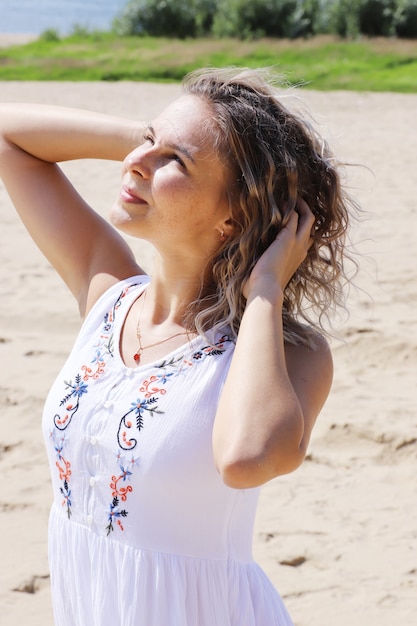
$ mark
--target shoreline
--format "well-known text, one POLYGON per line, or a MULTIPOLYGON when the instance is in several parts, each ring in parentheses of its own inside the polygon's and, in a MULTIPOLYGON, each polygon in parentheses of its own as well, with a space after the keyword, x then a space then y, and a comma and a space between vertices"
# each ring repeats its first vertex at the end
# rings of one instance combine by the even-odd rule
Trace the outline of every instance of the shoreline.
POLYGON ((23 45, 29 43, 38 39, 40 35, 36 34, 24 33, 0 33, 0 48, 7 48, 7 47, 23 45))

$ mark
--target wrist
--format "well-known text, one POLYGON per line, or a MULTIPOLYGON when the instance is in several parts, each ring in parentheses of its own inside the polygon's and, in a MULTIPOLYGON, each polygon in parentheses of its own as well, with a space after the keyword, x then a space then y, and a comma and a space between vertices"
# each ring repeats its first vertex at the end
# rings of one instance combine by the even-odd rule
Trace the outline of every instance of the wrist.
POLYGON ((274 306, 282 307, 284 296, 284 292, 281 285, 277 281, 275 276, 271 275, 265 275, 254 280, 249 280, 245 288, 245 295, 247 300, 247 304, 258 298, 262 300, 267 301, 274 306))

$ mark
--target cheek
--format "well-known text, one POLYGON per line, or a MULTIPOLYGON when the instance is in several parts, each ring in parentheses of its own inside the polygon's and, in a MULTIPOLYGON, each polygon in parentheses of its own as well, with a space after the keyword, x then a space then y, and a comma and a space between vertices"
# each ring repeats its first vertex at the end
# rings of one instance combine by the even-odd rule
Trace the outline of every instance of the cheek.
POLYGON ((155 176, 152 187, 152 193, 156 206, 160 208, 161 218, 171 222, 173 218, 181 220, 188 220, 198 213, 197 206, 202 204, 201 191, 197 186, 190 183, 182 178, 171 177, 169 180, 165 178, 155 176))
POLYGON ((170 162, 162 167, 158 168, 154 174, 151 185, 152 195, 158 195, 166 201, 168 199, 184 198, 188 195, 192 193, 193 187, 192 182, 180 172, 177 171, 178 166, 174 162, 170 162))

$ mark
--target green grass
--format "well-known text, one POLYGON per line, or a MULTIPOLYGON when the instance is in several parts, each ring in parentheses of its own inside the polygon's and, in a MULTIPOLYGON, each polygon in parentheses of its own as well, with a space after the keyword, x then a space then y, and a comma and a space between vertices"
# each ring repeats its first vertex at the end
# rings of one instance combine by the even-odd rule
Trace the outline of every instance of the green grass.
POLYGON ((235 65, 251 67, 272 67, 291 84, 302 84, 309 88, 320 90, 361 90, 417 93, 417 41, 386 39, 347 41, 329 37, 318 37, 306 40, 272 40, 242 41, 227 39, 178 40, 159 38, 118 37, 110 33, 76 34, 60 40, 39 39, 29 44, 0 49, 0 80, 66 80, 70 81, 121 80, 146 81, 179 81, 189 71, 197 67, 235 65))

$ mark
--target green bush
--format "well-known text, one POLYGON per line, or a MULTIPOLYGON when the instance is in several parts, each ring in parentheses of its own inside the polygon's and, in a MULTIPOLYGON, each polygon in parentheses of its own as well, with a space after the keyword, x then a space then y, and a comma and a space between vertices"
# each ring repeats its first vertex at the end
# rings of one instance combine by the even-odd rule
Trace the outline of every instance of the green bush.
POLYGON ((335 33, 344 38, 347 37, 356 37, 359 32, 359 19, 358 19, 360 0, 337 0, 331 3, 329 9, 329 20, 330 24, 329 31, 335 33))
POLYGON ((396 36, 403 38, 417 38, 417 0, 400 0, 394 19, 394 25, 396 36))
MULTIPOLYGON (((284 38, 307 37, 322 33, 334 33, 342 37, 356 37, 361 34, 369 36, 393 36, 417 38, 417 0, 187 0, 129 0, 113 23, 113 30, 120 35, 143 35, 185 38, 212 35, 219 37, 234 37, 242 39, 253 39, 263 37, 284 38)), ((54 36, 54 31, 47 31, 45 38, 54 36)))
POLYGON ((396 6, 396 0, 361 0, 359 8, 359 28, 361 33, 370 36, 389 36, 393 34, 394 30, 394 17, 396 6))
POLYGON ((292 37, 294 30, 294 17, 298 4, 297 0, 218 0, 216 13, 213 24, 213 34, 220 37, 226 36, 251 39, 261 37, 292 37))
POLYGON ((202 36, 211 34, 214 20, 217 9, 218 0, 194 0, 195 12, 195 16, 196 36, 202 36))
POLYGON ((60 41, 60 36, 57 30, 51 28, 45 30, 40 34, 39 39, 42 41, 51 42, 55 42, 60 41))
POLYGON ((179 0, 129 0, 120 13, 113 22, 113 28, 119 35, 142 35, 174 37, 184 38, 200 36, 210 32, 216 7, 216 0, 193 0, 186 2, 179 0))
POLYGON ((292 37, 306 37, 329 32, 329 10, 332 0, 299 0, 292 20, 293 22, 292 37))
POLYGON ((75 23, 72 27, 70 33, 71 36, 82 38, 86 38, 90 37, 92 33, 91 32, 88 27, 84 25, 79 23, 75 23))

